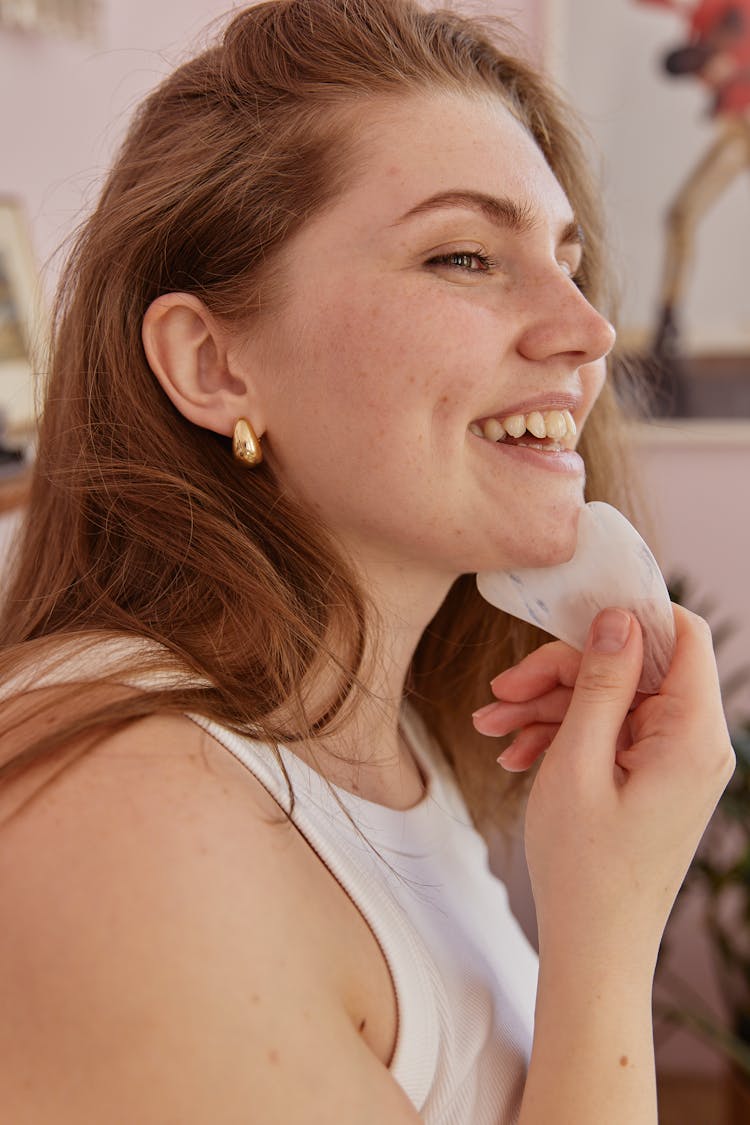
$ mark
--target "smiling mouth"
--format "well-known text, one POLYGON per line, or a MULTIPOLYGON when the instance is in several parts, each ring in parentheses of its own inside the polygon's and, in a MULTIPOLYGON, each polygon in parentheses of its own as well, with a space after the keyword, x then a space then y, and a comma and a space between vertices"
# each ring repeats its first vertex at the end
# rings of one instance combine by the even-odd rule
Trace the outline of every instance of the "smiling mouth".
POLYGON ((566 410, 534 411, 527 414, 517 414, 504 417, 494 417, 471 423, 468 430, 476 436, 485 440, 496 443, 501 442, 508 445, 521 445, 551 452, 556 451, 569 451, 574 449, 577 430, 575 421, 570 411, 566 410))

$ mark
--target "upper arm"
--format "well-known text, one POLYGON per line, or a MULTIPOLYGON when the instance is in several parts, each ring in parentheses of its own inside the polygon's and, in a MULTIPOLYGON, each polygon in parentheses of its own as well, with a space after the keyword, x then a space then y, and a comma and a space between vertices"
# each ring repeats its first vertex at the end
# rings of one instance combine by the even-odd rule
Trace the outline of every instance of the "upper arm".
POLYGON ((30 808, 0 828, 0 897, 4 915, 0 933, 0 1101, 13 1125, 76 1125, 90 1121, 229 1125, 252 1120, 307 1125, 335 1121, 404 1125, 420 1120, 405 1095, 358 1034, 343 1002, 335 957, 330 956, 330 922, 311 885, 297 833, 250 774, 187 719, 153 717, 107 739, 82 761, 68 768, 30 808))

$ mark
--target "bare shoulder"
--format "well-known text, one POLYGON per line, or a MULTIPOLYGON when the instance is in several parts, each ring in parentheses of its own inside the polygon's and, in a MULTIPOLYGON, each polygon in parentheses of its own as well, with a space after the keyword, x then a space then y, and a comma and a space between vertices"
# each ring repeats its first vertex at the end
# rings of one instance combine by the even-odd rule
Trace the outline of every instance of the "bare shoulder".
MULTIPOLYGON (((0 811, 0 841, 8 833, 40 840, 48 831, 64 837, 70 847, 84 847, 95 837, 103 848, 115 837, 119 850, 124 846, 119 834, 129 834, 134 859, 146 832, 152 845, 172 838, 185 847, 193 841, 199 851, 209 837, 217 848, 227 839, 226 833, 215 836, 211 828, 234 809, 245 831, 251 830, 261 812, 286 829, 289 825, 275 801, 252 776, 200 726, 183 715, 155 714, 98 737, 91 744, 85 736, 59 759, 63 766, 50 765, 22 780, 21 790, 34 798, 24 805, 22 814, 5 819, 4 812, 14 807, 14 781, 2 792, 0 811)), ((36 719, 32 715, 24 726, 34 728, 36 719)))
POLYGON ((105 1119, 115 1103, 123 1120, 234 1123, 259 1113, 258 1119, 313 1122, 341 1118, 362 1121, 416 1122, 414 1111, 354 1025, 346 994, 355 965, 346 965, 347 925, 355 947, 361 939, 356 912, 341 906, 346 897, 261 784, 202 728, 185 717, 156 715, 108 736, 70 765, 18 813, 0 823, 0 897, 4 904, 0 949, 0 1096, 17 1125, 48 1120, 61 1124, 105 1119))

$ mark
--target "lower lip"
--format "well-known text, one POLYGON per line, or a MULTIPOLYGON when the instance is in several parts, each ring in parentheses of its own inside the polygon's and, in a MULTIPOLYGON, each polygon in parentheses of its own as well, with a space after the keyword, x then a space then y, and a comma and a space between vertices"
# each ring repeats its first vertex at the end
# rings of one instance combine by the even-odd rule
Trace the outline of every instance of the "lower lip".
POLYGON ((511 445, 506 445, 502 442, 491 442, 483 438, 477 438, 483 445, 494 448, 506 456, 514 458, 521 462, 553 472, 559 473, 583 475, 585 471, 585 466, 582 458, 577 452, 568 450, 562 451, 544 451, 525 446, 511 445))

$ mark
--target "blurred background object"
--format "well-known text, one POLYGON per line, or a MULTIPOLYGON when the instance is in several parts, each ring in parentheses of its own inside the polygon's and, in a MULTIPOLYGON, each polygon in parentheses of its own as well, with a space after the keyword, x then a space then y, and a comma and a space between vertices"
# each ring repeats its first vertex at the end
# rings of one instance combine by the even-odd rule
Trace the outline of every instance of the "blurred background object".
POLYGON ((6 438, 9 433, 22 439, 32 433, 35 423, 34 390, 34 369, 43 350, 41 344, 45 329, 39 276, 32 247, 28 222, 21 200, 15 197, 0 195, 0 444, 0 470, 8 460, 1 449, 7 453, 6 438))
MULTIPOLYGON (((660 951, 655 1006, 657 1040, 668 1038, 672 1027, 685 1028, 725 1058, 729 1066, 727 1117, 731 1125, 746 1125, 750 1120, 750 711, 742 721, 729 723, 737 761, 735 774, 722 797, 682 887, 660 951), (724 1011, 720 1016, 707 1006, 693 982, 672 965, 672 938, 683 906, 689 900, 698 905, 701 925, 709 944, 714 974, 722 997, 724 1011)), ((736 630, 733 620, 716 620, 716 599, 697 598, 684 576, 674 576, 668 584, 672 600, 693 610, 710 622, 717 654, 736 630)), ((747 694, 750 677, 750 660, 722 682, 722 696, 727 707, 737 692, 747 694)))
POLYGON ((666 417, 750 418, 750 203, 747 180, 750 169, 750 0, 546 0, 554 22, 554 45, 548 51, 555 77, 568 92, 590 131, 595 158, 603 165, 605 198, 621 274, 620 349, 633 362, 637 360, 654 387, 654 411, 666 417))
POLYGON ((0 0, 0 25, 17 30, 53 35, 58 34, 89 39, 95 35, 99 10, 98 0, 0 0))

